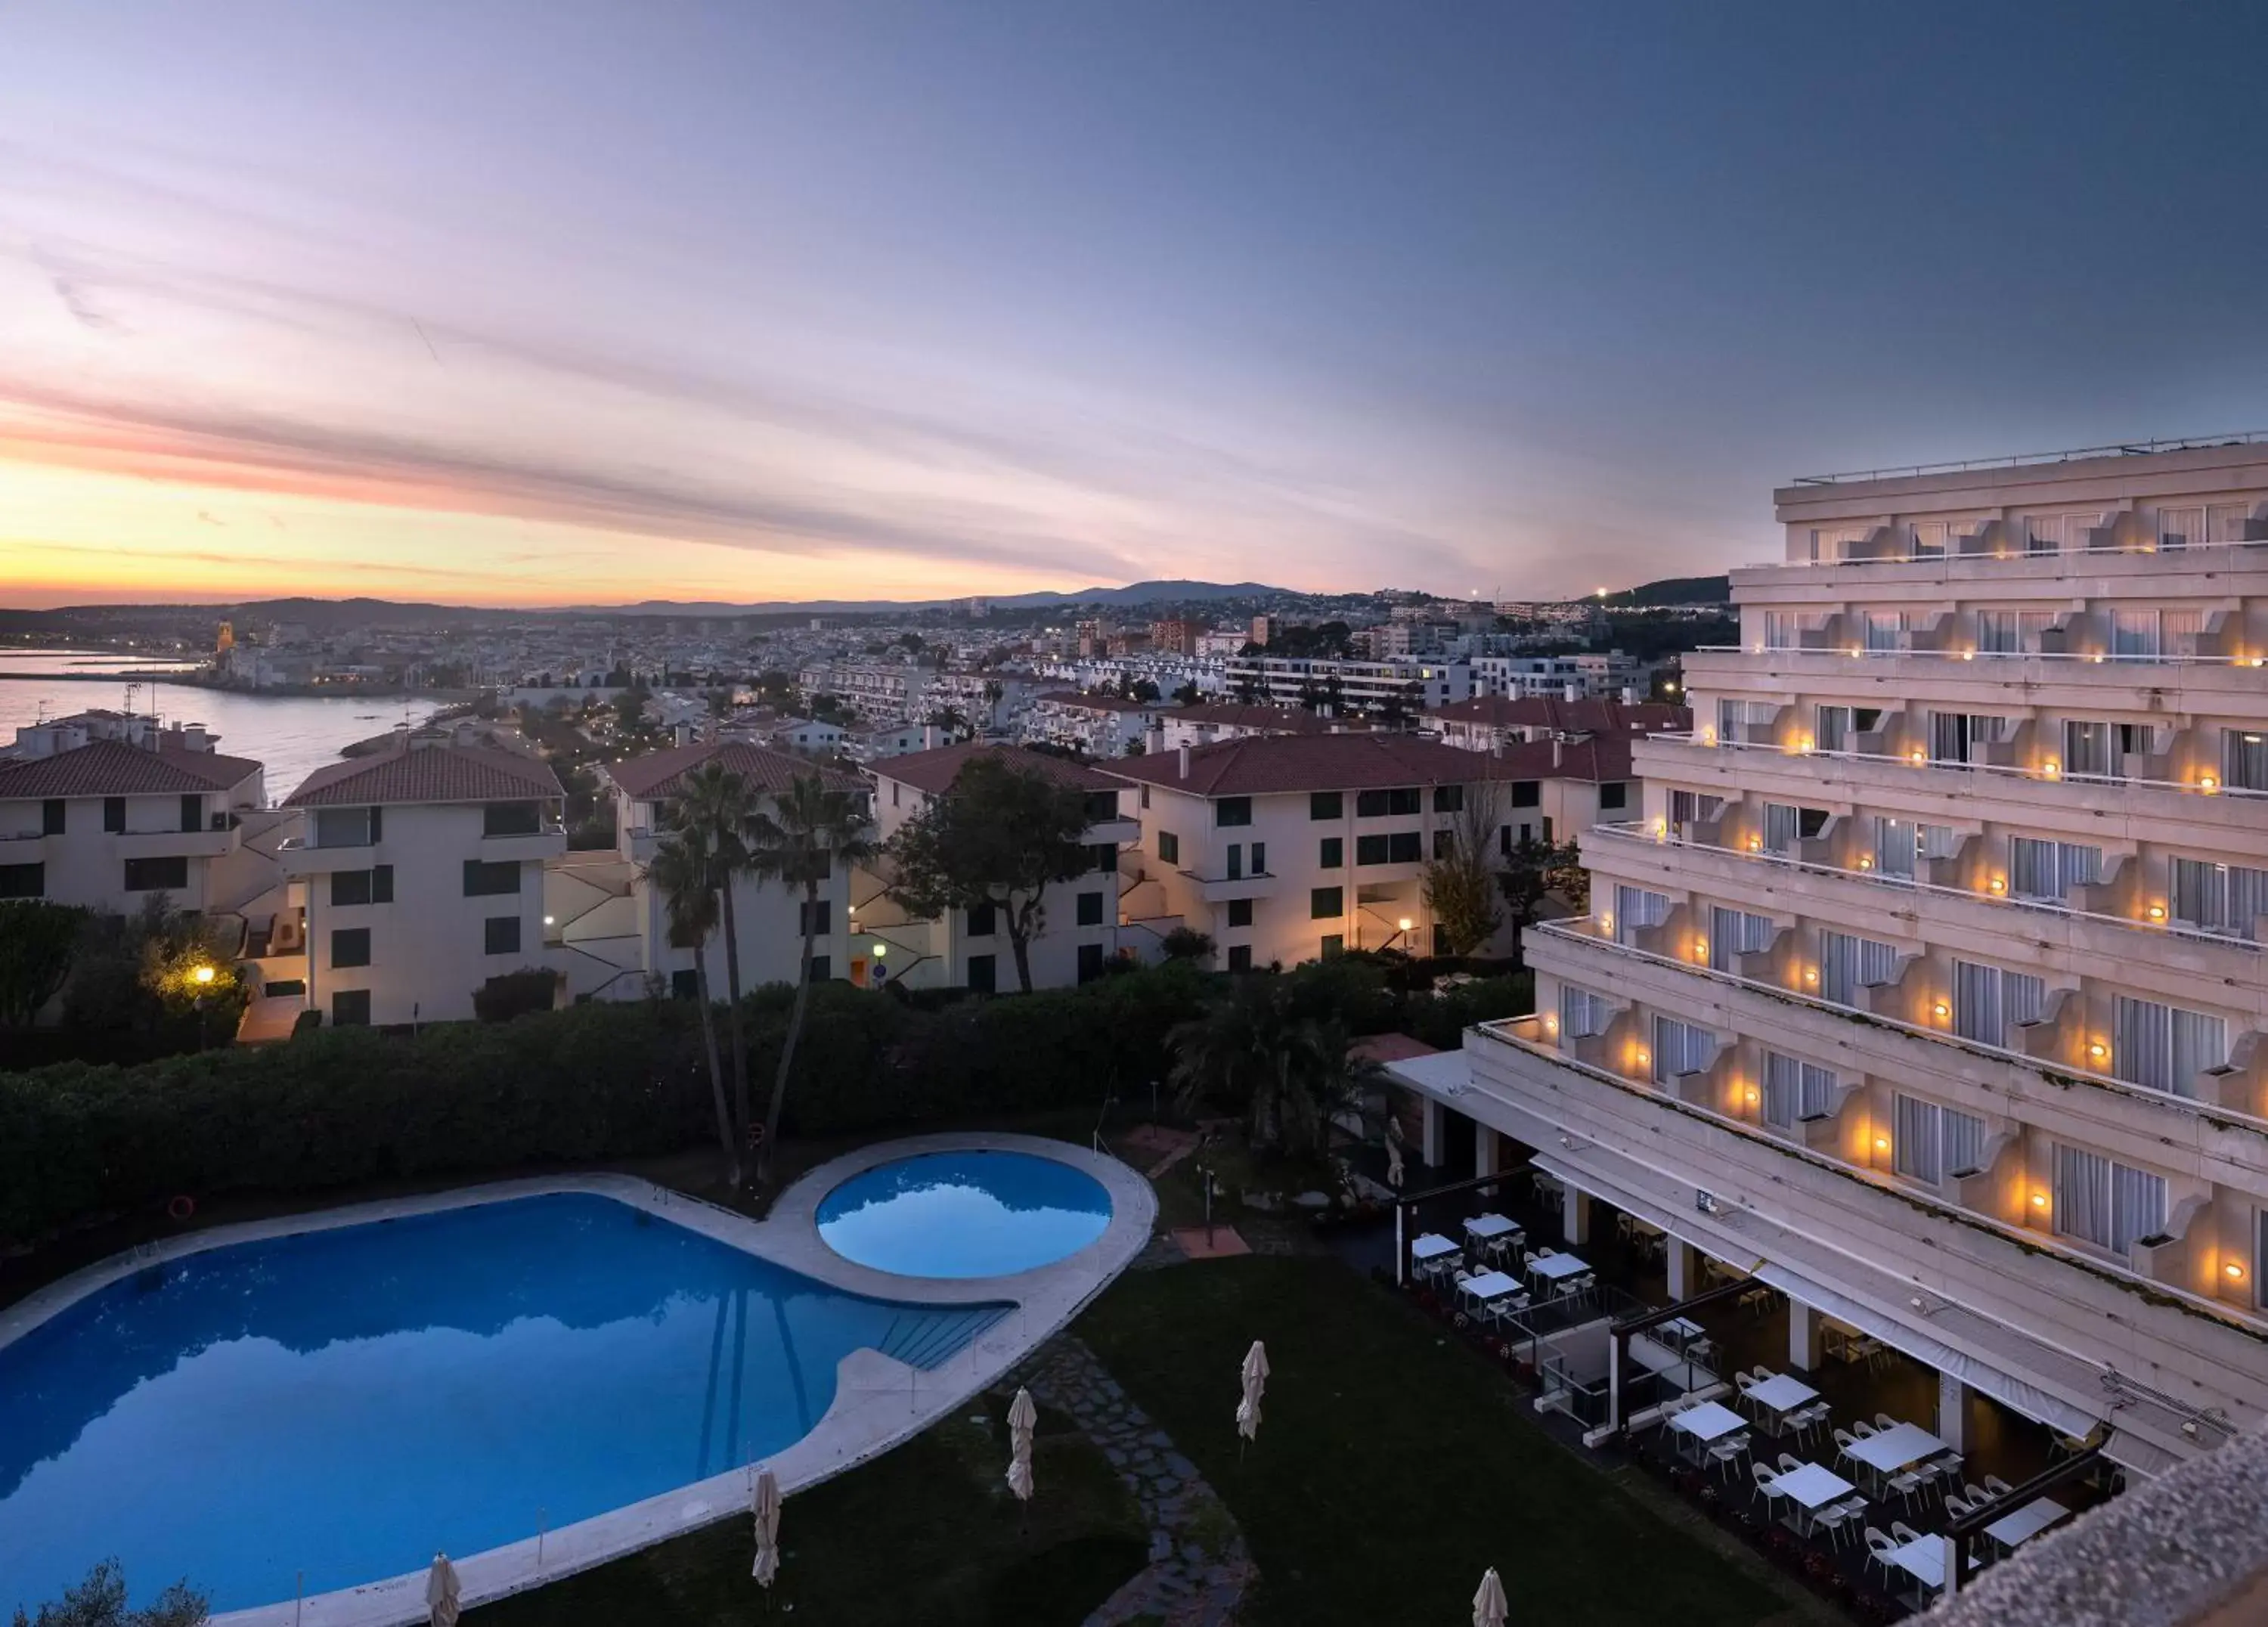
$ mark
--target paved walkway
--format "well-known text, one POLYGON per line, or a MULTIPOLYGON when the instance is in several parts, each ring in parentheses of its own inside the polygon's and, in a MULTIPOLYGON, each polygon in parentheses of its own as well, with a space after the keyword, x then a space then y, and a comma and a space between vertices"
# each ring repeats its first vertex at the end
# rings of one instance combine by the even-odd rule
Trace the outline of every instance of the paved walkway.
POLYGON ((1046 1344, 1034 1358, 1024 1378, 1037 1402, 1071 1417, 1104 1452, 1137 1498, 1151 1532, 1150 1564, 1087 1618, 1084 1627, 1113 1627, 1147 1616, 1177 1627, 1228 1627, 1256 1572, 1233 1517, 1197 1469, 1124 1393, 1081 1341, 1065 1334, 1046 1344))

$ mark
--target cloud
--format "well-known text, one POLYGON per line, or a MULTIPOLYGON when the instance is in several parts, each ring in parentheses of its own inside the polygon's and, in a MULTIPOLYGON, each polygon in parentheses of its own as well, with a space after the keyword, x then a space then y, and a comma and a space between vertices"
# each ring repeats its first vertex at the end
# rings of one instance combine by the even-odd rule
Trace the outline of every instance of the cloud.
POLYGON ((34 247, 28 256, 43 274, 59 301, 80 326, 94 332, 110 334, 127 332, 125 325, 101 306, 88 279, 81 273, 34 247))
POLYGON ((197 512, 197 519, 202 523, 217 526, 226 528, 226 523, 212 514, 210 511, 200 509, 197 512))

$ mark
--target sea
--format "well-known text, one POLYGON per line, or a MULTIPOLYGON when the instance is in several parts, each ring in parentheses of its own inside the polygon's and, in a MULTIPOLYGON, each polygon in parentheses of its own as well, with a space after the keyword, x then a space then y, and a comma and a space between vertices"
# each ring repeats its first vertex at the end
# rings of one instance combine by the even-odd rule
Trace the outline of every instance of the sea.
POLYGON ((273 696, 207 688, 167 679, 187 670, 179 661, 143 659, 114 652, 0 648, 0 745, 12 741, 15 729, 44 718, 98 708, 126 710, 131 683, 133 710, 156 712, 165 723, 202 723, 217 736, 221 753, 262 761, 269 799, 280 801, 313 770, 336 761, 342 747, 388 731, 401 722, 419 723, 439 709, 440 703, 423 697, 355 696, 336 697, 273 696))

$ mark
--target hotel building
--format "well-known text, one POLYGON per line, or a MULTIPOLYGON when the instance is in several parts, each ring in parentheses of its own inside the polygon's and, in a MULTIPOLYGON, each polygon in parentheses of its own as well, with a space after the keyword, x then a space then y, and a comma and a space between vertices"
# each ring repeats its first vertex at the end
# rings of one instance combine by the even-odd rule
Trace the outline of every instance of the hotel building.
POLYGON ((1452 1112, 1474 1120, 1484 1174, 1525 1150, 1565 1185, 1571 1237, 1602 1201, 1669 1233, 1672 1295, 1694 1285, 1697 1251, 1764 1279, 1789 1298, 1791 1362, 1815 1366, 1822 1318, 1852 1325, 1940 1373, 1939 1433, 1956 1444, 1966 1386, 2068 1434, 2102 1433, 2109 1456, 2146 1474, 2211 1447, 2268 1410, 2268 445, 2237 441, 1803 481, 1775 494, 1786 558, 1731 575, 1743 642, 1686 659, 1696 728, 1635 741, 1643 809, 1586 837, 1592 913, 1530 931, 1536 1014, 1469 1031, 1458 1074, 1426 1084, 1428 1160, 1452 1112))

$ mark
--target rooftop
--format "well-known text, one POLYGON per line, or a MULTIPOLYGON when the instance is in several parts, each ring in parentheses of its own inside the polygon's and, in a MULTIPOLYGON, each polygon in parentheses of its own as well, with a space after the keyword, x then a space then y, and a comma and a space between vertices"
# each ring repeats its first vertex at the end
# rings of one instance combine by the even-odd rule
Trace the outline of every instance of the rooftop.
POLYGON ((1471 752, 1405 734, 1368 733, 1351 734, 1248 736, 1194 748, 1113 761, 1102 771, 1114 777, 1207 798, 1547 778, 1620 780, 1631 776, 1629 736, 1605 737, 1565 745, 1550 742, 1522 743, 1497 753, 1471 752))
POLYGON ((308 807, 397 804, 482 802, 563 798, 564 791, 549 765, 519 755, 487 747, 460 746, 410 734, 388 753, 331 765, 313 772, 285 801, 284 806, 308 807))
POLYGON ((1118 780, 1072 760, 1020 746, 987 742, 972 742, 891 757, 872 767, 875 777, 893 780, 935 795, 948 791, 968 763, 981 755, 999 755, 1020 769, 1037 772, 1056 784, 1082 791, 1117 791, 1118 780))
POLYGON ((605 776, 628 796, 639 800, 663 800, 678 793, 685 775, 705 762, 716 761, 740 776, 755 791, 776 795, 787 791, 794 780, 817 776, 828 789, 864 791, 865 784, 856 775, 818 766, 806 758, 744 741, 730 740, 699 743, 644 754, 604 769, 605 776))
POLYGON ((76 748, 38 758, 0 761, 0 799, 37 799, 226 791, 261 772, 263 765, 254 760, 173 747, 154 748, 101 739, 76 748))
POLYGON ((1794 477, 1793 487, 1803 487, 1926 477, 1969 472, 2150 455, 2166 453, 2203 450, 2268 443, 2268 431, 2146 440, 2042 453, 2024 453, 1794 477))
POLYGON ((1690 709, 1666 703, 1647 702, 1632 703, 1599 698, 1515 697, 1490 695, 1429 710, 1427 718, 1501 727, 1540 727, 1567 734, 1652 733, 1690 729, 1693 721, 1690 709))
POLYGON ((1367 722, 1332 718, 1296 707, 1231 702, 1199 703, 1174 709, 1164 714, 1168 720, 1189 724, 1209 724, 1280 734, 1321 734, 1364 731, 1371 727, 1367 722))

